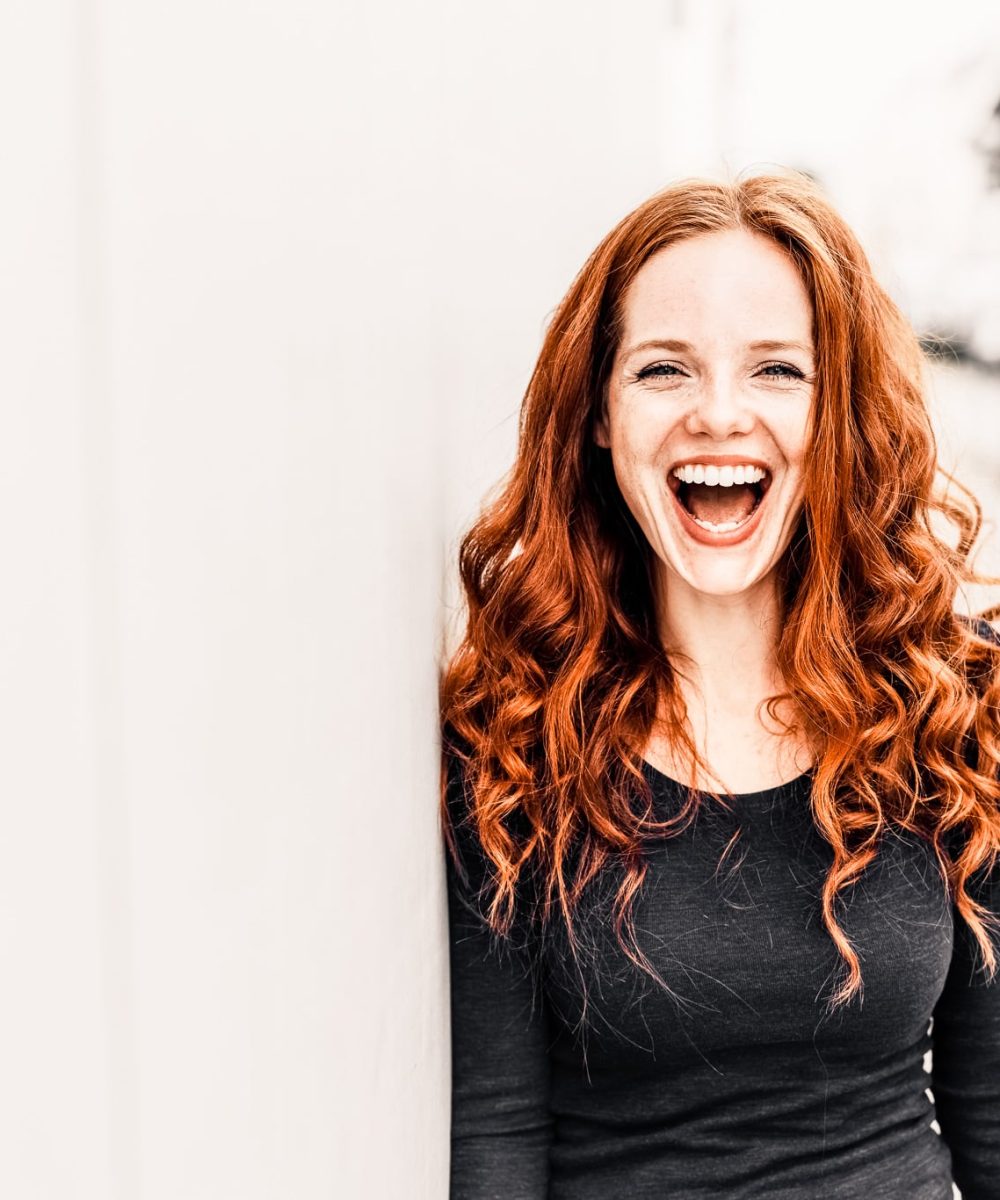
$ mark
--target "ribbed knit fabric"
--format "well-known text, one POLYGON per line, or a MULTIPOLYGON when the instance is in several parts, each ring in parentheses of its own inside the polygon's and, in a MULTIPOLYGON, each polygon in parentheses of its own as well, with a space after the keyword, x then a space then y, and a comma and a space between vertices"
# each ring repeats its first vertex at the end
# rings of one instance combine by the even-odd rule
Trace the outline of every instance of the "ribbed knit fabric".
MULTIPOLYGON (((582 1037, 580 993, 566 945, 555 935, 542 943, 521 928, 516 947, 493 945, 474 899, 484 870, 468 828, 459 836, 468 883, 448 863, 453 1071, 451 1200, 646 1200, 755 1197, 846 1200, 950 1200, 953 1178, 967 1200, 1000 1200, 1000 977, 988 985, 973 941, 949 903, 933 853, 918 837, 893 832, 884 838, 877 860, 846 893, 840 921, 862 959, 864 998, 829 1015, 825 1007, 842 962, 820 919, 820 888, 833 854, 812 824, 809 774, 787 785, 737 797, 732 814, 706 798, 694 825, 649 849, 649 871, 634 912, 640 945, 673 993, 668 994, 629 964, 614 938, 611 904, 619 877, 610 869, 583 915, 593 944, 581 963, 589 1002, 582 1037), (740 839, 720 869, 721 853, 738 827, 740 839)), ((659 816, 673 815, 684 800, 680 786, 646 765, 659 816)), ((1000 876, 977 880, 976 896, 1000 913, 1000 876)), ((456 820, 465 813, 461 776, 453 770, 448 800, 456 820)))

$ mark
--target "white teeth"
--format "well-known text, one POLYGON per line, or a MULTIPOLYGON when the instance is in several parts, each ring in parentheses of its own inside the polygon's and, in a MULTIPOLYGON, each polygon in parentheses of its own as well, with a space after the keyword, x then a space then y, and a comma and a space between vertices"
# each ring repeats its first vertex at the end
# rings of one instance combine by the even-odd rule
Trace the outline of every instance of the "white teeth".
POLYGON ((674 469, 672 474, 682 482, 728 487, 734 484, 750 484, 758 482, 763 479, 767 472, 763 469, 749 464, 734 467, 697 464, 688 464, 674 469))

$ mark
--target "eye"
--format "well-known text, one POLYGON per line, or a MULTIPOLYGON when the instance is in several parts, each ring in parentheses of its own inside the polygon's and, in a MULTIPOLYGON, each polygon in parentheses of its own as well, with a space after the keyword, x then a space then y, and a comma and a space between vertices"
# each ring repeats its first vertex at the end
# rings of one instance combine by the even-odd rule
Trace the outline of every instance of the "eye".
POLYGON ((804 372, 791 364, 779 362, 764 364, 757 373, 762 376, 769 378, 781 378, 797 380, 801 380, 805 378, 804 372))
POLYGON ((673 364, 667 363, 656 363, 644 368, 640 371, 636 373, 635 378, 639 380, 650 378, 668 378, 683 375, 683 372, 673 364))

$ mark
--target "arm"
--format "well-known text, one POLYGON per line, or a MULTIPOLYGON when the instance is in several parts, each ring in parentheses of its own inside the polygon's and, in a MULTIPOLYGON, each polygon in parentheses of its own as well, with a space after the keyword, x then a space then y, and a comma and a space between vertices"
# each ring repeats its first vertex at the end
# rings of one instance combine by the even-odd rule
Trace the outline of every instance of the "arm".
MULTIPOLYGON (((530 964, 523 949, 491 947, 489 932, 475 902, 476 890, 484 874, 468 829, 457 829, 459 849, 469 874, 469 886, 460 880, 446 848, 448 890, 452 1045, 451 1200, 545 1200, 548 1188, 548 1153, 552 1124, 548 1108, 549 1069, 547 1020, 543 1003, 534 993, 530 964)), ((463 807, 460 779, 453 774, 449 783, 449 807, 458 825, 463 807)))
MULTIPOLYGON (((1000 1200, 1000 970, 991 983, 981 968, 981 952, 961 917, 955 912, 955 946, 946 985, 934 1011, 933 1036, 933 1091, 938 1120, 952 1156, 953 1176, 965 1200, 1000 1200)), ((969 886, 970 894, 1000 916, 1000 863, 989 877, 969 886)), ((993 934, 994 945, 1000 955, 1000 938, 993 934)))

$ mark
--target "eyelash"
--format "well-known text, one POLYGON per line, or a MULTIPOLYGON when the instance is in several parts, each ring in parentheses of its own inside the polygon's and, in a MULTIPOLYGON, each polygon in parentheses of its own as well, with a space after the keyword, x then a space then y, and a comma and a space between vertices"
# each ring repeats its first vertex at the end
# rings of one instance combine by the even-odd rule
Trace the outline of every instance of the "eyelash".
MULTIPOLYGON (((673 364, 665 363, 658 363, 645 368, 635 375, 635 380, 642 380, 650 378, 670 378, 684 373, 673 364), (662 373, 664 368, 669 368, 670 374, 662 373)), ((790 364, 781 362, 771 362, 763 365, 758 373, 762 375, 774 368, 779 368, 788 374, 778 375, 774 374, 765 376, 769 378, 785 378, 797 380, 805 379, 804 373, 796 367, 790 364)))

